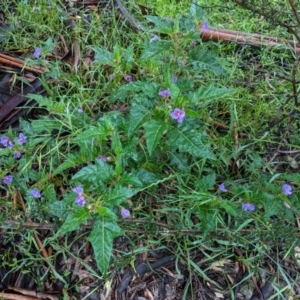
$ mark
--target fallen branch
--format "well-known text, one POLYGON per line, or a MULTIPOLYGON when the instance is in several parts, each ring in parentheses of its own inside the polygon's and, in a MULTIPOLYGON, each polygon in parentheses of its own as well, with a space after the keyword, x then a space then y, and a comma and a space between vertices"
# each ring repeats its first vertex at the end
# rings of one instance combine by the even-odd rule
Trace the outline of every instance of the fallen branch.
POLYGON ((209 30, 203 30, 201 27, 199 30, 202 40, 206 41, 210 40, 217 41, 225 41, 234 42, 238 44, 245 44, 257 47, 266 46, 276 47, 286 49, 293 49, 296 53, 300 53, 300 44, 294 41, 276 37, 270 36, 266 36, 259 34, 250 33, 232 30, 210 27, 209 30))
POLYGON ((45 67, 39 66, 27 66, 25 62, 23 60, 9 56, 4 54, 0 54, 0 63, 2 63, 11 66, 17 67, 22 69, 23 70, 30 71, 39 74, 41 74, 49 70, 45 67))

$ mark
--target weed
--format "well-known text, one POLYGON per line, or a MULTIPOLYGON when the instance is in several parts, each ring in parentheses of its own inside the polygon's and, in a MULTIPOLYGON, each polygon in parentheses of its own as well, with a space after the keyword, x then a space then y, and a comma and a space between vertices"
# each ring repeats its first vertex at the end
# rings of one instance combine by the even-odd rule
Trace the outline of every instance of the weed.
MULTIPOLYGON (((54 53, 61 58, 62 50, 57 34, 67 35, 67 44, 72 44, 72 37, 66 34, 70 28, 66 11, 61 8, 55 11, 54 1, 42 1, 34 9, 26 2, 16 4, 16 11, 23 27, 6 42, 5 49, 22 48, 29 66, 42 64, 49 69, 40 78, 48 95, 28 94, 30 100, 35 100, 41 113, 38 118, 29 121, 20 119, 20 133, 10 129, 0 140, 1 220, 28 218, 35 222, 52 222, 58 226, 44 242, 43 247, 51 245, 55 251, 53 257, 73 255, 70 246, 62 246, 60 239, 88 224, 92 229, 83 235, 92 245, 96 262, 102 278, 108 281, 113 262, 117 266, 123 266, 146 249, 164 249, 181 256, 189 272, 190 283, 185 287, 184 296, 194 289, 193 275, 197 274, 204 280, 221 289, 221 284, 212 280, 208 275, 213 269, 220 273, 220 266, 230 262, 235 254, 248 272, 245 281, 261 271, 257 266, 263 266, 270 257, 271 246, 282 244, 287 254, 298 243, 296 223, 300 209, 298 198, 298 173, 286 172, 297 159, 289 155, 298 150, 297 126, 288 122, 289 115, 282 121, 286 128, 273 128, 260 132, 280 109, 286 114, 295 106, 290 102, 284 104, 280 95, 291 87, 290 81, 280 83, 274 76, 269 80, 260 80, 251 68, 241 69, 239 64, 243 57, 255 54, 249 47, 241 46, 236 57, 238 47, 211 42, 205 43, 200 39, 198 29, 204 22, 206 30, 213 23, 218 24, 235 20, 241 30, 269 29, 270 22, 263 20, 259 26, 257 17, 248 12, 249 23, 239 8, 232 14, 221 15, 214 0, 205 11, 193 3, 188 11, 186 1, 181 4, 184 11, 172 20, 160 16, 168 15, 174 17, 178 7, 172 2, 169 11, 157 1, 159 16, 145 16, 154 26, 142 34, 129 33, 124 20, 109 16, 105 10, 100 14, 90 12, 88 21, 80 10, 74 10, 77 20, 72 32, 79 44, 80 60, 75 68, 62 59, 52 60, 47 58, 54 53), (131 253, 113 248, 113 241, 126 232, 142 232, 146 238, 142 247, 135 246, 141 241, 130 241, 131 253), (12 198, 25 203, 24 216, 11 202, 12 198), (199 257, 194 252, 200 244, 203 256, 199 257), (267 156, 277 147, 276 157, 267 156), (246 87, 240 86, 247 78, 246 87)), ((254 58, 268 70, 294 60, 287 50, 282 57, 276 50, 264 49, 254 58)), ((232 279, 226 272, 224 282, 228 285, 241 286, 244 280, 232 279)), ((273 261, 291 290, 290 279, 277 261, 273 261)), ((32 265, 38 258, 20 246, 32 265)), ((70 275, 55 273, 52 263, 47 270, 61 279, 70 275)), ((17 262, 3 259, 2 265, 17 268, 17 262)), ((25 242, 33 243, 33 236, 27 236, 25 242)), ((282 294, 285 288, 277 287, 277 294, 282 294)), ((227 4, 229 11, 233 11, 233 4, 227 4)), ((14 24, 15 17, 11 15, 10 20, 14 24)), ((279 32, 276 26, 271 33, 279 32)))

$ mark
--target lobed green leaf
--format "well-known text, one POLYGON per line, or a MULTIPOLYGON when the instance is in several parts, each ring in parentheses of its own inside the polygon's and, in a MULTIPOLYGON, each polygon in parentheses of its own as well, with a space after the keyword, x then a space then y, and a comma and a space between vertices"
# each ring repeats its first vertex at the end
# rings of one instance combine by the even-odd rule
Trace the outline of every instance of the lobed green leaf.
POLYGON ((168 127, 166 123, 161 122, 154 120, 151 121, 143 125, 146 131, 145 137, 146 139, 147 150, 148 150, 150 157, 157 146, 168 127))
POLYGON ((106 276, 109 264, 112 251, 113 239, 123 234, 123 232, 116 223, 116 221, 113 217, 101 216, 100 215, 95 218, 95 222, 91 233, 88 238, 92 245, 97 265, 104 277, 106 276))

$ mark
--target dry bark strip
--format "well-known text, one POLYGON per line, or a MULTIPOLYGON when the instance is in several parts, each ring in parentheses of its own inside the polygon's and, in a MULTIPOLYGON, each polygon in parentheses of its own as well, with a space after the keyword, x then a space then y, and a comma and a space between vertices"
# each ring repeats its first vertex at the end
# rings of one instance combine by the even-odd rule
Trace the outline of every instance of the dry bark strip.
POLYGON ((2 299, 19 300, 40 300, 41 298, 34 297, 28 296, 23 296, 18 294, 6 293, 0 293, 0 298, 2 299))

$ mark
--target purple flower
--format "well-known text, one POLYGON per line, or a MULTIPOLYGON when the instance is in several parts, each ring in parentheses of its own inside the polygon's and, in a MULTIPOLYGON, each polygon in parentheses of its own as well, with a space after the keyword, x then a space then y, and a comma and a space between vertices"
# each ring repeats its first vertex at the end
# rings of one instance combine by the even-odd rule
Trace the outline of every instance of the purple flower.
POLYGON ((282 192, 287 196, 293 195, 292 194, 292 186, 288 184, 283 184, 282 188, 282 192))
POLYGON ((83 194, 83 188, 81 187, 76 187, 72 189, 78 196, 82 196, 83 194))
POLYGON ((124 219, 127 218, 131 217, 130 216, 130 211, 125 208, 122 208, 121 210, 121 214, 124 219))
POLYGON ((182 123, 184 119, 185 115, 185 111, 183 110, 181 110, 177 108, 175 108, 173 112, 172 112, 170 116, 171 116, 172 119, 177 120, 178 123, 182 123))
POLYGON ((33 54, 34 58, 39 58, 41 56, 42 52, 41 48, 37 47, 36 46, 34 53, 33 54))
POLYGON ((19 151, 15 151, 14 153, 14 157, 17 159, 21 158, 22 155, 21 154, 19 151))
POLYGON ((18 144, 21 145, 25 144, 27 141, 27 137, 23 135, 25 134, 21 133, 20 133, 18 138, 17 141, 18 144))
POLYGON ((72 189, 77 195, 77 196, 74 202, 80 206, 83 207, 85 205, 86 201, 83 194, 83 188, 81 187, 76 187, 72 189))
POLYGON ((159 92, 159 96, 165 97, 169 97, 170 95, 170 90, 168 89, 164 90, 159 92))
POLYGON ((13 148, 14 146, 14 144, 10 141, 8 141, 8 146, 9 148, 13 148))
POLYGON ((6 136, 2 136, 0 139, 0 143, 5 147, 7 147, 9 142, 9 138, 6 136))
POLYGON ((11 175, 7 175, 3 178, 2 183, 7 185, 11 183, 13 179, 13 176, 11 175))
POLYGON ((219 189, 223 192, 228 192, 228 191, 225 186, 224 183, 222 183, 219 185, 219 189))
POLYGON ((74 202, 80 206, 83 207, 85 205, 86 201, 83 195, 78 195, 78 196, 75 200, 74 202))
POLYGON ((126 75, 125 77, 125 81, 130 82, 132 81, 132 76, 130 75, 126 75))
POLYGON ((255 206, 253 204, 249 203, 245 203, 243 204, 242 205, 242 209, 245 211, 254 211, 255 210, 255 206))
POLYGON ((84 113, 83 112, 83 109, 79 108, 78 110, 77 108, 77 112, 80 114, 84 113))
POLYGON ((178 81, 178 77, 176 75, 172 75, 172 82, 175 83, 178 81))
POLYGON ((115 76, 113 73, 108 76, 111 81, 115 76))
POLYGON ((100 161, 101 159, 103 162, 107 162, 108 160, 108 158, 104 156, 100 155, 97 157, 100 161))
POLYGON ((39 190, 35 188, 35 189, 30 190, 30 194, 35 198, 41 198, 41 194, 39 190))
POLYGON ((159 38, 157 35, 153 35, 150 40, 150 44, 151 43, 160 39, 159 38))
POLYGON ((203 32, 206 32, 204 33, 209 32, 208 24, 208 20, 204 20, 203 25, 202 23, 202 28, 203 32))

